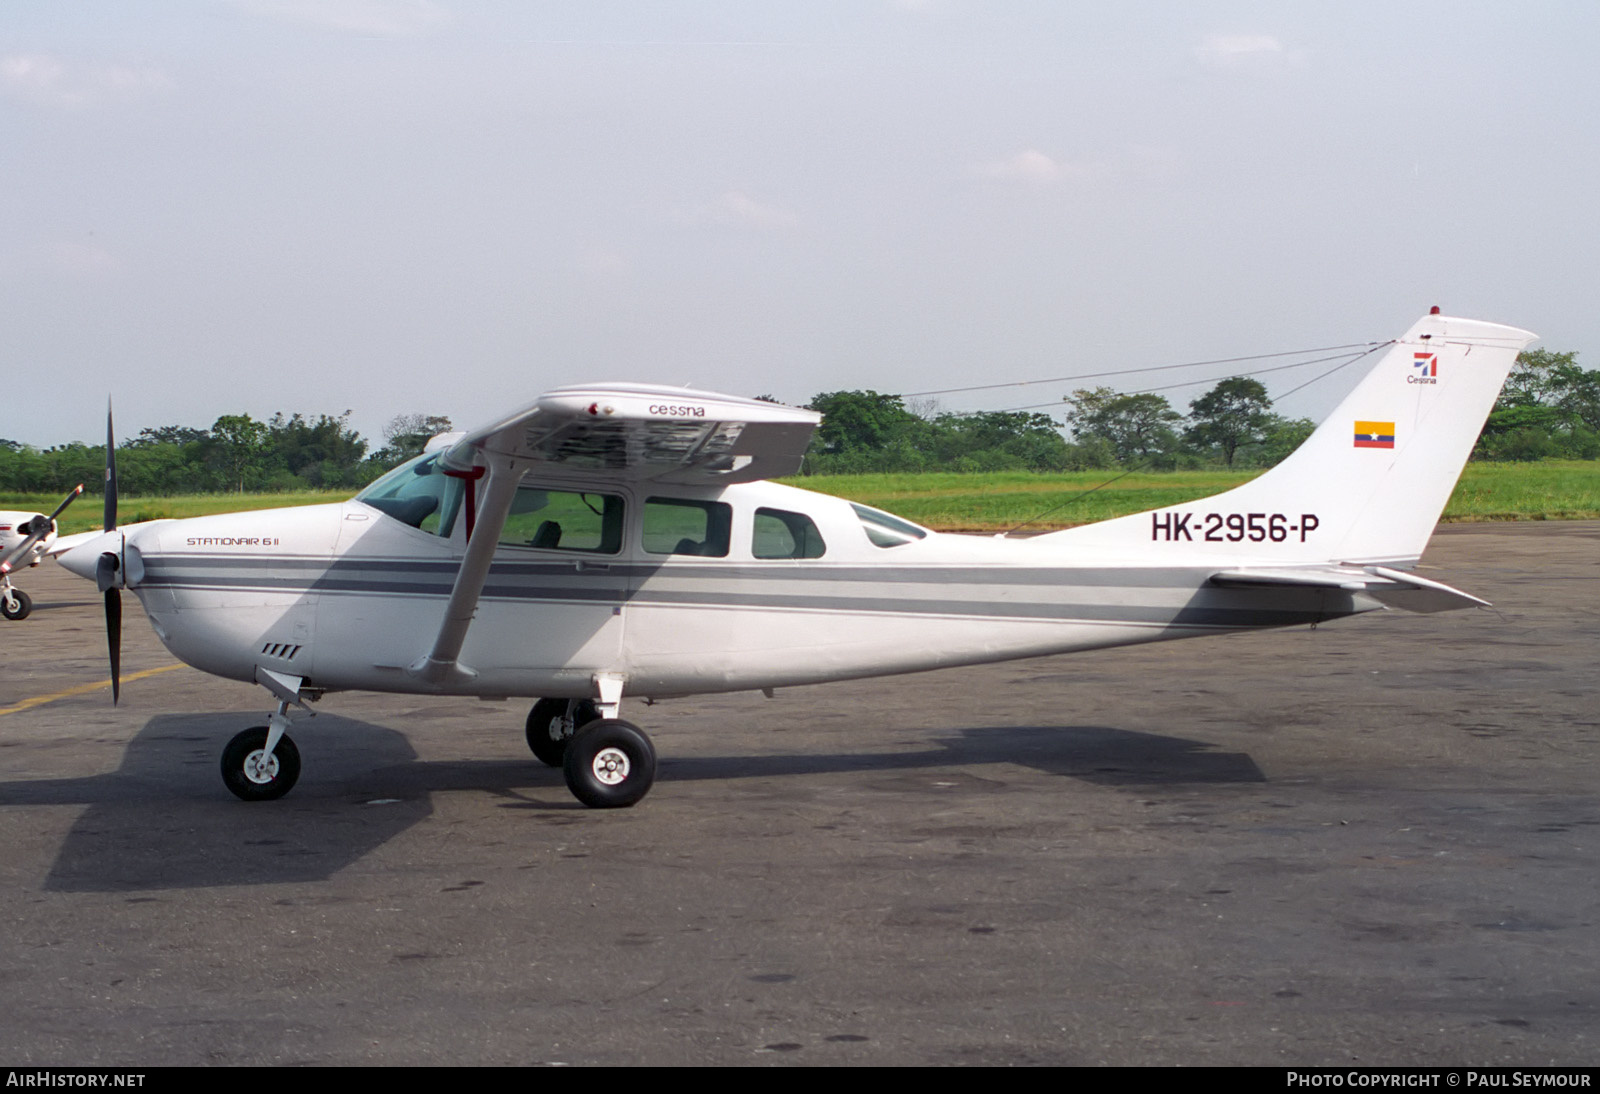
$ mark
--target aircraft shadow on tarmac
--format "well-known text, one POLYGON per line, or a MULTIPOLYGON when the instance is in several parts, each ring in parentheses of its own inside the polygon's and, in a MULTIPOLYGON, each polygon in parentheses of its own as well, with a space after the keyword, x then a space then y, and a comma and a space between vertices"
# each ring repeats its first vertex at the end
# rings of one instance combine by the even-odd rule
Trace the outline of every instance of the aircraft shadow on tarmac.
MULTIPOLYGON (((469 790, 505 797, 505 808, 563 811, 583 808, 568 795, 560 774, 532 759, 420 761, 404 736, 396 730, 326 714, 301 739, 308 770, 292 794, 278 802, 246 804, 233 799, 221 785, 217 767, 220 744, 249 720, 235 713, 160 716, 152 719, 130 744, 118 771, 85 778, 0 782, 0 805, 81 804, 89 806, 69 832, 46 881, 46 890, 108 892, 304 882, 327 878, 432 814, 432 793, 469 790)), ((925 750, 864 753, 662 757, 657 793, 675 782, 752 780, 801 775, 1018 764, 1055 775, 1111 787, 1264 782, 1264 775, 1246 754, 1215 751, 1203 742, 1101 727, 1012 726, 962 729, 925 750)))
MULTIPOLYGON (((101 602, 95 599, 73 600, 44 600, 34 599, 32 607, 32 615, 36 621, 39 614, 66 609, 97 609, 101 607, 101 602)), ((22 587, 25 577, 18 580, 18 586, 22 587)))
POLYGON ((664 758, 657 781, 724 780, 807 774, 1015 764, 1104 786, 1255 782, 1266 781, 1258 766, 1246 754, 1218 752, 1204 742, 1097 726, 999 726, 958 729, 957 736, 940 738, 936 749, 908 752, 664 758))

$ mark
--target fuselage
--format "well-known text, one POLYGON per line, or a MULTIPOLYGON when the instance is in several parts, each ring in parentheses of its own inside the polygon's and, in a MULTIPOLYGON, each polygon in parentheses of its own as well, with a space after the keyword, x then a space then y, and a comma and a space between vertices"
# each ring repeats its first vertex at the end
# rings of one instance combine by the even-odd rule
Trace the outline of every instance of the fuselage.
POLYGON ((137 594, 163 643, 183 661, 220 676, 253 681, 261 668, 300 678, 307 689, 445 692, 497 696, 589 697, 597 674, 620 676, 631 696, 656 697, 804 684, 1332 619, 1381 606, 1364 595, 1333 589, 1238 589, 1208 585, 1217 563, 1168 553, 1158 561, 1083 555, 1058 541, 935 534, 839 499, 768 482, 712 487, 607 484, 602 490, 580 476, 532 475, 521 484, 459 659, 470 675, 440 685, 409 672, 437 633, 465 547, 468 522, 447 496, 423 518, 402 490, 368 500, 161 522, 127 529, 128 587, 137 594))

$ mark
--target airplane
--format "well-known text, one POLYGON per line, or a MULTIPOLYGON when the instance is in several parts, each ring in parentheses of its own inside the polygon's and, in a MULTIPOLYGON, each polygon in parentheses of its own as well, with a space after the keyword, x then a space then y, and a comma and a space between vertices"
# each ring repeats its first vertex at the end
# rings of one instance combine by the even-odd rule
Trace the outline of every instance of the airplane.
POLYGON ((588 807, 631 807, 651 789, 657 760, 648 734, 619 715, 622 702, 873 677, 1172 639, 1309 625, 1388 607, 1433 613, 1488 603, 1413 571, 1517 353, 1536 337, 1513 327, 1440 315, 1437 307, 1389 347, 1326 421, 1283 463, 1244 485, 1210 498, 1031 537, 944 535, 867 506, 769 481, 797 470, 819 414, 770 402, 637 383, 560 387, 481 429, 435 437, 424 452, 342 503, 116 526, 112 489, 105 532, 77 538, 58 559, 104 592, 116 687, 121 589, 136 594, 162 643, 181 660, 210 674, 260 684, 278 701, 266 724, 239 732, 221 753, 225 786, 245 801, 281 798, 301 773, 289 714, 328 693, 351 690, 535 699, 523 729, 535 757, 562 770, 570 791, 588 807))
POLYGON ((50 515, 21 511, 0 511, 0 616, 18 622, 31 614, 33 603, 27 593, 14 587, 10 577, 14 571, 38 565, 41 558, 50 552, 57 538, 56 520, 72 501, 84 491, 80 483, 50 515))

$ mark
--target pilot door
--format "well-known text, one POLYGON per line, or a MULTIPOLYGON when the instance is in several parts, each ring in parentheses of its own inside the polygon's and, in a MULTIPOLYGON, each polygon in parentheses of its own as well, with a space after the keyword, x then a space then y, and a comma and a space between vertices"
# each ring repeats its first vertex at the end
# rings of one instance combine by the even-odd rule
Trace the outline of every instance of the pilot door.
POLYGON ((499 545, 462 658, 465 663, 485 673, 587 681, 595 671, 615 671, 622 659, 626 574, 623 551, 627 498, 618 490, 597 491, 530 482, 519 487, 500 534, 499 545))

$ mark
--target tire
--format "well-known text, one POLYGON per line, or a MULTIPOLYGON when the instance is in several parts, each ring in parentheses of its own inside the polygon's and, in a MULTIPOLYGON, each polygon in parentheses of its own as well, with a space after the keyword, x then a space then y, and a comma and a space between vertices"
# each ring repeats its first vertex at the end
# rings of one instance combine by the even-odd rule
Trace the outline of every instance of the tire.
POLYGON ((233 737, 223 751, 221 762, 222 778, 229 791, 245 802, 281 799, 294 786, 300 774, 301 760, 297 748, 287 734, 281 737, 273 753, 273 771, 268 777, 259 780, 247 773, 246 763, 265 749, 268 732, 267 726, 246 729, 233 737))
POLYGON ((0 615, 9 620, 19 621, 28 617, 32 610, 32 601, 28 594, 19 589, 12 588, 0 594, 0 615))
POLYGON ((589 722, 568 741, 563 768, 568 787, 579 801, 592 808, 625 808, 633 805, 644 797, 653 783, 656 766, 655 752, 647 735, 637 727, 624 720, 602 720, 589 722))
POLYGON ((597 710, 590 700, 579 701, 569 722, 567 716, 569 700, 545 698, 536 702, 527 719, 525 733, 527 742, 534 755, 545 764, 552 767, 561 767, 568 744, 577 728, 596 718, 597 710))

